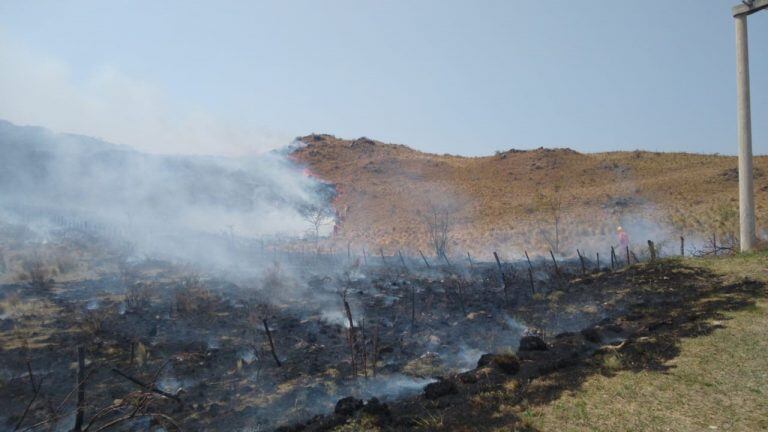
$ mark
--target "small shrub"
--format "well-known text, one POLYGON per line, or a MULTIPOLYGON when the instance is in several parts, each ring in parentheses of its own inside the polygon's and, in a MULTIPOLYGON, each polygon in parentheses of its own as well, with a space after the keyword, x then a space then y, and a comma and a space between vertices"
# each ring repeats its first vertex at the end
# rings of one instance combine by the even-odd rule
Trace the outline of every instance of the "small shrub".
POLYGON ((47 291, 53 286, 53 280, 49 278, 51 274, 48 268, 43 264, 42 260, 36 258, 23 261, 23 270, 27 277, 23 280, 28 280, 32 288, 39 291, 47 291))
POLYGON ((104 325, 108 317, 107 311, 96 309, 94 310, 89 310, 84 313, 81 319, 81 326, 84 333, 92 338, 99 335, 104 329, 104 325))
POLYGON ((481 357, 478 362, 478 367, 489 366, 494 366, 506 374, 515 375, 520 369, 520 362, 516 355, 509 353, 503 353, 501 354, 486 354, 481 357))
POLYGON ((125 296, 125 300, 127 307, 133 310, 137 310, 145 308, 149 306, 151 302, 152 289, 151 285, 144 283, 135 283, 127 288, 125 296))
POLYGON ((403 367, 403 372, 407 375, 424 378, 441 376, 447 372, 446 368, 442 365, 439 356, 428 353, 410 361, 403 367))
POLYGON ((413 425, 416 429, 421 430, 439 430, 444 428, 444 419, 443 414, 434 414, 428 413, 424 416, 413 419, 413 425))
POLYGON ((205 287, 203 282, 197 277, 186 277, 176 289, 174 296, 176 311, 184 315, 197 315, 210 316, 214 314, 217 297, 205 287))
POLYGON ((149 358, 149 353, 145 345, 141 342, 137 342, 134 349, 133 358, 131 359, 132 363, 134 360, 138 366, 142 366, 149 358))
POLYGON ((619 370, 622 366, 622 360, 618 354, 609 354, 602 357, 602 365, 605 369, 612 370, 619 370))

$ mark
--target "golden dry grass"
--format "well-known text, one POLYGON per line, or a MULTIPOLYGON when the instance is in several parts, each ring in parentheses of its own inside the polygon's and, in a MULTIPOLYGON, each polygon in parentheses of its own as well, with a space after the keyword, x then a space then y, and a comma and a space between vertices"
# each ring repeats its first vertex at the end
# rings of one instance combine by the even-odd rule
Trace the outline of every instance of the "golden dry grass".
MULTIPOLYGON (((420 217, 429 201, 450 202, 458 205, 455 231, 449 246, 456 255, 468 250, 487 258, 489 248, 501 250, 544 249, 543 233, 551 229, 550 216, 537 203, 537 194, 550 192, 556 184, 561 185, 564 212, 563 247, 569 250, 593 239, 605 244, 613 239, 616 226, 628 218, 643 219, 679 234, 726 232, 733 228, 734 220, 723 211, 736 209, 737 190, 736 157, 679 153, 621 152, 582 154, 566 149, 545 149, 501 152, 493 156, 472 158, 422 153, 401 145, 391 145, 365 139, 343 140, 327 135, 312 135, 301 139, 308 144, 294 153, 293 157, 308 167, 316 176, 337 185, 339 194, 335 204, 340 213, 346 216, 336 241, 383 247, 389 254, 401 249, 414 252, 418 248, 428 250, 426 231, 420 217)), ((756 183, 758 227, 768 221, 768 185, 763 173, 768 167, 768 157, 758 157, 756 183)))

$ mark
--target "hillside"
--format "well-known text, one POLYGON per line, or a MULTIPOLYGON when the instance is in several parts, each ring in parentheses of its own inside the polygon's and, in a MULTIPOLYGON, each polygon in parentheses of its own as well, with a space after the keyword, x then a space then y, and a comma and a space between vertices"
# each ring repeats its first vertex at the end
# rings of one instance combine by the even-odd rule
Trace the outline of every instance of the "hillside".
POLYGON ((297 174, 296 167, 279 152, 237 159, 220 157, 148 154, 87 136, 56 133, 40 127, 18 126, 0 119, 0 210, 26 216, 75 219, 92 223, 118 226, 122 229, 137 227, 144 233, 154 230, 165 233, 181 229, 214 233, 226 230, 237 234, 259 236, 285 230, 302 230, 305 225, 298 208, 323 196, 327 187, 297 174))
MULTIPOLYGON (((546 250, 553 237, 553 212, 543 203, 557 195, 561 197, 560 247, 563 253, 570 254, 578 247, 594 250, 607 247, 614 239, 616 225, 624 225, 637 244, 651 238, 658 241, 675 239, 682 234, 700 240, 714 232, 720 237, 737 231, 737 162, 735 157, 681 153, 619 152, 585 154, 566 149, 509 150, 485 157, 465 157, 422 153, 402 145, 391 145, 368 139, 344 140, 328 135, 310 135, 299 139, 307 145, 293 152, 294 158, 307 166, 316 176, 338 186, 336 206, 343 218, 336 241, 380 247, 391 253, 401 248, 415 253, 415 248, 430 250, 423 216, 430 202, 449 203, 457 208, 449 248, 456 256, 468 251, 488 257, 493 248, 515 255, 523 249, 546 250)), ((756 157, 756 183, 758 227, 762 227, 766 218, 767 183, 763 173, 768 166, 768 157, 756 157)))

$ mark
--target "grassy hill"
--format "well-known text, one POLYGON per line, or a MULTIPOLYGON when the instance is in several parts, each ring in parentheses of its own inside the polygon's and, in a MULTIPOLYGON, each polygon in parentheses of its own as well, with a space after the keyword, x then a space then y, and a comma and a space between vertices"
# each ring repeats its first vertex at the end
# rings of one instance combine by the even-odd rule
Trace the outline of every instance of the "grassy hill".
MULTIPOLYGON (((336 208, 344 218, 336 239, 338 243, 366 244, 392 253, 399 248, 413 252, 417 249, 430 250, 423 217, 432 202, 455 208, 449 246, 450 252, 457 255, 469 251, 487 258, 494 249, 517 255, 522 249, 545 250, 552 245, 554 237, 554 215, 550 205, 554 196, 561 202, 560 249, 566 254, 574 253, 577 246, 589 251, 607 248, 614 240, 616 226, 623 225, 637 245, 649 239, 660 241, 684 235, 700 241, 714 233, 721 237, 738 232, 737 199, 738 178, 736 157, 682 153, 618 152, 584 154, 568 149, 509 150, 485 157, 466 157, 422 153, 402 145, 386 144, 365 138, 345 140, 328 135, 311 135, 299 139, 307 144, 293 153, 294 158, 308 167, 315 176, 338 185, 336 208)), ((768 183, 763 174, 768 167, 768 157, 756 157, 756 183, 758 228, 767 220, 768 183)))

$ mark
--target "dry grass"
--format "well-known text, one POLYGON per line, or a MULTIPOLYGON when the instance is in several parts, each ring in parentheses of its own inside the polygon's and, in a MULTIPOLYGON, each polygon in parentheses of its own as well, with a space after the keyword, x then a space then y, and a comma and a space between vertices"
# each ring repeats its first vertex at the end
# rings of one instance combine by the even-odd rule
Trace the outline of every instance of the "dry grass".
POLYGON ((28 280, 32 288, 39 291, 48 291, 53 285, 53 281, 50 276, 53 276, 53 271, 43 263, 41 259, 37 258, 32 258, 27 260, 23 263, 24 275, 21 279, 28 280))
POLYGON ((56 331, 62 330, 49 327, 48 323, 61 312, 61 308, 56 305, 48 299, 35 297, 31 298, 20 293, 8 290, 0 301, 0 315, 5 319, 10 319, 16 322, 17 326, 13 330, 0 332, 0 347, 5 350, 11 350, 24 346, 34 349, 41 348, 49 345, 50 336, 56 331))
MULTIPOLYGON (((768 430, 768 341, 765 337, 768 332, 768 303, 763 298, 753 307, 736 312, 725 312, 726 319, 717 323, 724 327, 707 336, 682 340, 680 355, 667 364, 673 367, 665 373, 649 371, 634 372, 621 370, 615 374, 597 375, 590 377, 578 392, 564 395, 550 404, 525 410, 523 417, 534 429, 545 431, 691 431, 713 430, 746 431, 768 430)), ((724 259, 698 260, 693 262, 735 280, 747 277, 768 281, 768 256, 759 254, 724 259)), ((605 357, 603 367, 617 369, 614 363, 621 360, 605 357)))
POLYGON ((174 292, 174 300, 175 310, 184 317, 193 317, 205 319, 211 319, 215 312, 215 308, 218 301, 218 297, 208 289, 199 277, 191 276, 193 277, 186 277, 176 288, 174 292))
MULTIPOLYGON (((401 248, 415 254, 415 249, 429 250, 427 230, 421 217, 429 202, 450 200, 459 205, 455 227, 448 245, 450 253, 463 254, 467 250, 488 260, 489 248, 501 250, 542 249, 548 246, 546 238, 552 236, 552 223, 543 222, 546 211, 537 204, 536 195, 562 185, 562 246, 568 252, 591 241, 604 245, 614 240, 615 227, 632 219, 646 220, 672 231, 674 235, 717 232, 722 236, 732 229, 733 219, 728 216, 736 206, 737 192, 736 159, 732 157, 678 153, 622 152, 582 154, 567 149, 502 152, 494 156, 470 158, 422 153, 403 146, 384 144, 368 140, 346 141, 323 135, 302 138, 309 145, 293 153, 295 158, 308 166, 315 175, 336 185, 339 193, 335 207, 344 218, 338 241, 337 249, 348 240, 362 244, 381 246, 390 254, 401 248)), ((758 157, 756 182, 758 227, 768 222, 768 186, 763 172, 768 169, 768 157, 758 157)), ((648 238, 637 238, 642 244, 648 238)))
POLYGON ((133 310, 140 310, 146 308, 151 304, 152 292, 153 288, 151 284, 147 283, 141 283, 137 282, 130 285, 126 288, 125 301, 128 307, 133 310))

